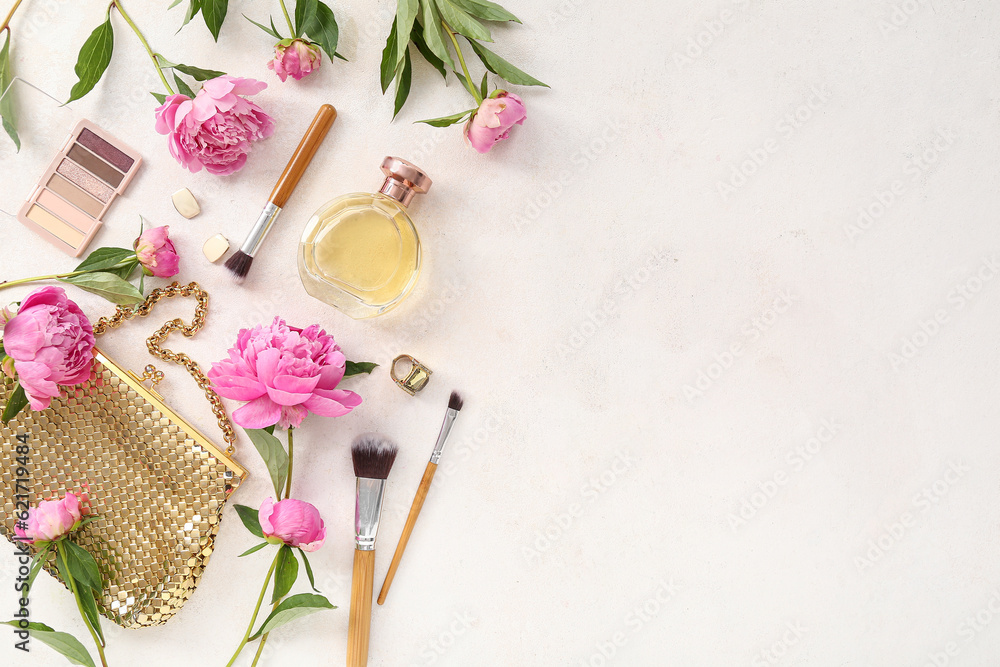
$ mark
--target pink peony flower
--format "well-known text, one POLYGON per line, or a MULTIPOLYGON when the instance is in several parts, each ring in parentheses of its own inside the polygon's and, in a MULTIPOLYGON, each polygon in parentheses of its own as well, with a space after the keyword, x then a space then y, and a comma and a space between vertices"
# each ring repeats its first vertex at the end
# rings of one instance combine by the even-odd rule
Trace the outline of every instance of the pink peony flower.
POLYGON ((15 525, 15 533, 26 541, 33 543, 43 541, 53 541, 66 536, 74 529, 83 516, 80 500, 74 493, 67 493, 62 499, 41 501, 37 506, 28 510, 27 527, 23 528, 19 520, 15 525))
POLYGON ((281 428, 298 427, 309 412, 332 418, 346 414, 361 403, 361 397, 350 391, 336 389, 345 372, 346 359, 334 339, 316 324, 303 330, 288 326, 282 319, 275 317, 272 325, 240 330, 235 347, 230 348, 228 358, 213 364, 208 374, 218 394, 226 398, 249 402, 232 413, 233 421, 245 428, 263 428, 276 424, 281 428))
POLYGON ((51 286, 35 290, 22 302, 17 314, 5 325, 3 341, 6 354, 14 360, 14 369, 33 410, 41 410, 48 407, 52 398, 60 394, 59 385, 72 385, 81 383, 90 377, 95 339, 92 326, 77 304, 70 300, 62 288, 51 286))
POLYGON ((169 226, 161 226, 146 230, 134 241, 134 248, 145 275, 159 277, 172 277, 178 273, 179 257, 168 234, 169 226))
POLYGON ((508 138, 510 129, 516 124, 522 125, 526 117, 526 109, 520 97, 505 91, 497 91, 494 97, 485 99, 479 108, 465 125, 465 137, 473 148, 480 153, 486 153, 498 142, 508 138))
POLYGON ((267 67, 275 72, 283 83, 290 76, 296 80, 300 80, 315 70, 319 68, 322 62, 322 54, 318 45, 297 38, 280 40, 275 46, 274 58, 267 63, 267 67))
POLYGON ((275 503, 273 498, 267 497, 259 508, 258 517, 262 532, 269 542, 281 543, 310 552, 316 551, 323 545, 326 533, 324 523, 317 509, 310 503, 293 499, 286 499, 275 503))
POLYGON ((171 95, 156 111, 156 131, 169 136, 169 149, 172 156, 185 168, 192 172, 198 172, 204 167, 209 173, 224 175, 234 173, 243 167, 254 141, 271 136, 274 130, 274 121, 259 106, 242 96, 252 95, 264 90, 268 84, 251 79, 238 78, 225 75, 205 82, 193 100, 185 95, 171 95))

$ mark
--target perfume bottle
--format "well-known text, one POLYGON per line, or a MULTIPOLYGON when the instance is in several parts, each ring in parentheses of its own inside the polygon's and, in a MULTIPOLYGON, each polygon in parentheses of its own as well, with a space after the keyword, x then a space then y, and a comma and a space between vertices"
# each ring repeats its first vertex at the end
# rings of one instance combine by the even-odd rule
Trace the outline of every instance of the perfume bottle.
POLYGON ((421 249, 417 231, 406 210, 416 194, 428 192, 432 180, 420 169, 408 161, 394 157, 385 157, 381 167, 386 178, 379 192, 347 194, 328 202, 315 213, 305 227, 299 244, 298 265, 301 281, 309 294, 356 319, 368 318, 385 313, 395 307, 410 293, 418 278, 421 262, 421 249))

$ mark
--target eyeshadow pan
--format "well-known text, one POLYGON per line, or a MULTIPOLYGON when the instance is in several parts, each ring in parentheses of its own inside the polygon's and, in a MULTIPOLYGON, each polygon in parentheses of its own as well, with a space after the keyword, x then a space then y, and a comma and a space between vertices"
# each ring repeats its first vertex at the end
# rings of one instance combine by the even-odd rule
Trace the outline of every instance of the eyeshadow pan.
POLYGON ((75 144, 67 153, 67 157, 83 167, 92 174, 113 187, 117 187, 125 176, 123 174, 79 144, 75 144))
POLYGON ((50 191, 46 190, 42 190, 36 199, 36 203, 40 205, 48 211, 82 232, 86 234, 95 223, 94 220, 73 206, 50 191))
POLYGON ((133 159, 109 143, 87 128, 83 128, 77 140, 82 145, 88 148, 121 171, 127 173, 134 163, 133 159))
POLYGON ((95 218, 102 212, 104 205, 79 188, 57 174, 53 174, 45 187, 81 209, 95 218))
POLYGON ((65 158, 57 168, 57 172, 102 202, 107 203, 114 193, 114 190, 84 169, 75 163, 65 158))
POLYGON ((26 214, 27 218, 35 223, 73 248, 79 247, 84 237, 84 234, 37 205, 33 205, 26 214))

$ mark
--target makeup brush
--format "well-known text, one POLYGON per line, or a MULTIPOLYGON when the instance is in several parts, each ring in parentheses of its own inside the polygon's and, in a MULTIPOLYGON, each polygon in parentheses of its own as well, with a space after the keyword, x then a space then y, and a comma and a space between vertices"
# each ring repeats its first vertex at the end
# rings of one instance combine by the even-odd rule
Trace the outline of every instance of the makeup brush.
POLYGON ((397 446, 390 440, 376 434, 367 434, 357 437, 352 445, 352 458, 357 479, 356 494, 356 547, 354 559, 347 656, 347 667, 366 667, 368 660, 376 540, 386 481, 398 451, 397 446))
POLYGON ((453 391, 450 397, 447 411, 435 446, 411 506, 409 514, 377 601, 380 606, 384 603, 407 544, 428 493, 440 459, 454 423, 463 405, 463 400, 458 392, 453 391))
POLYGON ((320 108, 288 163, 271 193, 266 205, 240 249, 226 261, 225 266, 231 271, 236 282, 241 283, 249 272, 256 254, 260 248, 282 209, 284 207, 337 116, 335 108, 328 104, 324 104, 320 108))

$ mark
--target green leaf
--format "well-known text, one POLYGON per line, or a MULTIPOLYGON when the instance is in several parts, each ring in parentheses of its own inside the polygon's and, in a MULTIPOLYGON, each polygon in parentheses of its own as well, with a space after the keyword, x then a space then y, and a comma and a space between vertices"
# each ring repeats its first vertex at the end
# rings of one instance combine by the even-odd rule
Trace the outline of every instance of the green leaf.
POLYGON ((477 108, 468 110, 449 116, 425 120, 416 121, 416 122, 423 123, 436 127, 447 127, 462 121, 478 110, 477 108))
POLYGON ((253 534, 259 537, 264 538, 263 533, 259 521, 259 517, 258 510, 252 508, 244 505, 235 504, 235 508, 241 520, 246 528, 253 534))
POLYGON ((276 499, 280 499, 287 478, 288 458, 285 448, 275 436, 261 429, 244 429, 267 466, 275 491, 276 499))
POLYGON ((492 38, 488 28, 476 19, 471 16, 451 0, 434 0, 444 21, 448 24, 453 31, 470 38, 491 42, 492 38))
POLYGON ((195 94, 185 81, 183 81, 175 72, 173 76, 176 85, 179 93, 193 99, 195 98, 195 94))
MULTIPOLYGON (((77 580, 67 562, 66 549, 57 544, 56 559, 58 571, 64 583, 72 590, 73 586, 71 580, 76 583, 76 591, 86 622, 97 634, 103 643, 104 639, 99 620, 99 614, 91 587, 77 580)), ((69 542, 64 539, 63 544, 69 542)))
POLYGON ((216 43, 228 10, 228 0, 198 0, 201 7, 201 11, 206 24, 213 36, 216 43))
POLYGON ((95 271, 106 270, 116 266, 126 260, 135 258, 136 254, 135 250, 131 250, 123 248, 106 247, 102 247, 90 253, 73 271, 95 271))
POLYGON ((339 28, 332 10, 322 2, 316 2, 315 15, 304 25, 304 32, 311 40, 319 44, 324 51, 330 57, 331 61, 336 57, 346 60, 336 52, 339 40, 339 28))
POLYGON ((315 592, 319 593, 318 589, 316 589, 315 584, 314 574, 308 559, 304 550, 298 548, 298 552, 302 559, 307 575, 310 585, 315 592))
POLYGON ((168 10, 172 9, 181 3, 184 0, 173 0, 173 2, 168 6, 168 10))
POLYGON ((510 21, 521 23, 520 19, 499 5, 487 0, 450 0, 456 5, 462 8, 473 16, 484 20, 493 21, 510 21))
POLYGON ((295 558, 292 548, 287 545, 282 545, 278 557, 278 561, 275 572, 275 580, 271 602, 271 604, 275 604, 290 591, 298 576, 298 562, 295 558))
POLYGON ((501 77, 512 84, 549 87, 549 86, 524 72, 477 42, 470 39, 470 44, 485 66, 489 71, 501 77))
MULTIPOLYGON (((138 258, 117 269, 110 269, 106 272, 116 275, 124 280, 128 281, 134 271, 139 265, 138 258)), ((144 291, 140 285, 140 293, 144 291)))
MULTIPOLYGON (((27 630, 32 637, 52 648, 68 659, 70 663, 87 667, 95 667, 95 663, 82 643, 70 634, 56 631, 42 623, 32 622, 28 624, 27 630)), ((4 623, 18 629, 21 629, 17 620, 13 620, 4 623)))
POLYGON ((152 92, 150 93, 162 106, 166 101, 166 95, 161 93, 152 92))
POLYGON ((297 619, 324 609, 333 609, 337 608, 321 595, 305 593, 292 596, 281 602, 278 606, 265 620, 261 627, 249 640, 254 640, 261 636, 297 619))
POLYGON ((487 98, 488 94, 487 77, 487 73, 484 74, 480 87, 480 93, 483 99, 487 98))
POLYGON ((70 573, 79 583, 87 586, 100 594, 104 587, 96 561, 90 553, 70 540, 65 540, 66 558, 70 573))
POLYGON ((0 422, 6 424, 20 413, 23 408, 27 406, 29 402, 22 386, 19 383, 10 397, 0 417, 0 422))
POLYGON ((259 544, 252 547, 241 554, 238 557, 246 556, 256 552, 268 546, 271 543, 265 542, 259 544))
POLYGON ((191 0, 183 21, 181 27, 182 28, 190 22, 201 10, 201 0, 191 0))
POLYGON ((419 8, 419 4, 418 0, 398 0, 396 16, 393 26, 396 37, 396 46, 395 61, 398 65, 404 58, 407 55, 409 40, 419 8))
POLYGON ((345 365, 345 372, 343 377, 345 378, 361 374, 370 374, 379 364, 372 362, 355 362, 348 360, 345 365))
POLYGON ((380 81, 383 94, 385 94, 390 84, 394 78, 399 68, 399 62, 396 58, 396 20, 395 17, 382 54, 382 58, 380 66, 380 81))
POLYGON ((26 582, 29 590, 33 584, 33 582, 37 575, 41 570, 49 555, 52 549, 52 543, 50 542, 43 548, 36 553, 30 564, 28 577, 26 582))
POLYGON ((277 424, 272 424, 264 429, 262 429, 268 433, 273 435, 276 425, 277 424))
POLYGON ((0 97, 0 116, 4 129, 14 143, 18 152, 22 146, 16 127, 15 113, 13 103, 13 94, 10 88, 13 77, 11 69, 9 48, 12 33, 8 30, 6 34, 6 39, 4 45, 0 51, 0 97))
POLYGON ((267 33, 278 39, 282 39, 281 35, 273 27, 273 20, 272 23, 272 27, 270 28, 255 21, 251 19, 244 14, 244 18, 253 24, 260 28, 267 33))
POLYGON ((305 32, 305 28, 315 17, 317 13, 318 0, 296 0, 294 16, 294 21, 296 33, 294 37, 301 37, 305 32))
POLYGON ((175 64, 173 68, 192 77, 197 81, 204 81, 216 78, 225 75, 225 72, 210 70, 182 64, 175 64))
POLYGON ((72 88, 67 104, 83 97, 92 90, 103 75, 111 60, 114 43, 113 28, 109 17, 106 21, 92 32, 80 50, 75 68, 78 81, 72 88))
POLYGON ((61 282, 75 285, 84 290, 98 295, 117 305, 130 305, 138 303, 143 300, 142 294, 135 286, 116 275, 108 272, 98 272, 96 273, 87 273, 60 279, 61 282))
POLYGON ((395 118, 405 103, 411 88, 412 76, 411 59, 408 51, 406 51, 404 57, 404 62, 403 67, 397 79, 393 118, 395 118))
POLYGON ((423 35, 428 49, 450 69, 454 69, 455 65, 452 60, 445 39, 440 15, 433 0, 427 0, 421 4, 422 12, 423 35))
POLYGON ((423 36, 423 30, 421 26, 415 24, 411 34, 411 40, 425 59, 430 64, 439 71, 443 78, 447 79, 447 71, 442 60, 435 55, 429 48, 423 36))

